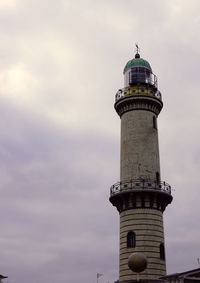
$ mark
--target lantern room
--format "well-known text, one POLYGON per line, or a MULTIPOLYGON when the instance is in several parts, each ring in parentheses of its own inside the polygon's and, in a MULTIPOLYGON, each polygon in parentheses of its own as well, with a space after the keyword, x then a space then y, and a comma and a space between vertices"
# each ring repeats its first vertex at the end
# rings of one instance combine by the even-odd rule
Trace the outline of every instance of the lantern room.
POLYGON ((141 58, 139 53, 136 53, 135 58, 127 62, 127 63, 124 69, 124 80, 125 84, 124 87, 136 86, 143 85, 149 86, 157 90, 157 79, 156 75, 153 74, 150 64, 145 60, 141 58))

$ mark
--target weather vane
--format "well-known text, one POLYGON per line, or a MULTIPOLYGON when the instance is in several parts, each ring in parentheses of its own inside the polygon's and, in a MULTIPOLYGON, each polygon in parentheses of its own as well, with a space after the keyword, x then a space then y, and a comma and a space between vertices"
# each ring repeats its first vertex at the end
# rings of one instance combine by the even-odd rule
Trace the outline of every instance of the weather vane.
POLYGON ((138 47, 138 43, 135 43, 136 49, 137 50, 135 50, 138 55, 140 51, 139 45, 138 47))

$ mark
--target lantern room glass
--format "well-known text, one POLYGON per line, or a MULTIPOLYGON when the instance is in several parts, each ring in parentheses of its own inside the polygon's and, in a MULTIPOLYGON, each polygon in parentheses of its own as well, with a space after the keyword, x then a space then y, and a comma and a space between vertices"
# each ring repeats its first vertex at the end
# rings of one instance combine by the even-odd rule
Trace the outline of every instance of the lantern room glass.
POLYGON ((129 69, 125 72, 124 77, 125 81, 124 82, 126 87, 142 84, 145 84, 153 86, 157 88, 157 78, 148 68, 144 67, 134 67, 129 69))

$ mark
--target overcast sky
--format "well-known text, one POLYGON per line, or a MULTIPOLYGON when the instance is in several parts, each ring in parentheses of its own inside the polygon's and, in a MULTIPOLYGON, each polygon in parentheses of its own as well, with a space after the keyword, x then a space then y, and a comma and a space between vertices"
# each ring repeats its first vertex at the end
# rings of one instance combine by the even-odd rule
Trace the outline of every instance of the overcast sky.
POLYGON ((117 211, 108 201, 110 186, 119 180, 119 146, 120 120, 113 108, 115 92, 123 86, 123 69, 127 61, 134 57, 134 45, 137 41, 141 49, 141 56, 149 61, 154 73, 158 76, 159 89, 162 93, 164 107, 159 117, 159 133, 162 179, 172 185, 174 200, 167 208, 164 216, 168 273, 179 272, 198 267, 197 259, 200 255, 200 199, 199 195, 200 183, 200 78, 200 0, 194 0, 16 0, 0 0, 0 203, 0 273, 9 276, 4 283, 76 283, 80 282, 95 283, 97 272, 105 274, 99 279, 100 283, 112 282, 118 278, 119 218, 117 211))

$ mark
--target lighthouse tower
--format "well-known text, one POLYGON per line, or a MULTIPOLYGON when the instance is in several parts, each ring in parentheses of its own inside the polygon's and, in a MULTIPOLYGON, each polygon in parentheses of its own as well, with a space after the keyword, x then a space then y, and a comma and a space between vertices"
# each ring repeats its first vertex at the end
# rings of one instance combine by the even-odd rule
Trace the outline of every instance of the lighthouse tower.
POLYGON ((121 140, 120 181, 111 187, 110 196, 110 201, 118 210, 120 217, 120 252, 119 283, 129 283, 137 281, 137 274, 128 268, 128 258, 133 253, 142 253, 147 259, 147 267, 144 271, 140 273, 140 280, 146 282, 159 281, 160 277, 166 275, 165 251, 163 221, 163 213, 166 207, 172 200, 170 185, 161 179, 159 153, 157 118, 163 106, 161 94, 157 86, 157 78, 153 73, 150 64, 145 60, 141 58, 138 49, 133 60, 128 61, 124 69, 124 88, 118 91, 115 98, 115 109, 121 120, 121 140))

